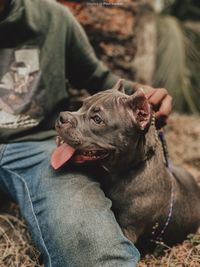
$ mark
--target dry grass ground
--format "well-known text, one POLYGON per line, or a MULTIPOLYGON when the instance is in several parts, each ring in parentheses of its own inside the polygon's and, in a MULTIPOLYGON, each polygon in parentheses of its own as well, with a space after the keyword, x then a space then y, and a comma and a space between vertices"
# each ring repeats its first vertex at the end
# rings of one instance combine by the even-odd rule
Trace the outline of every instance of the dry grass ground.
MULTIPOLYGON (((15 205, 12 204, 9 209, 0 212, 0 267, 40 267, 39 260, 39 254, 32 245, 30 237, 25 224, 20 217, 19 212, 15 205)), ((169 146, 169 150, 171 157, 176 164, 184 165, 196 178, 200 182, 200 117, 173 114, 170 119, 167 129, 167 137, 169 146)), ((140 261, 138 267, 161 267, 200 267, 200 233, 197 233, 191 236, 181 244, 178 245, 171 248, 166 247, 164 255, 148 255, 140 261)))

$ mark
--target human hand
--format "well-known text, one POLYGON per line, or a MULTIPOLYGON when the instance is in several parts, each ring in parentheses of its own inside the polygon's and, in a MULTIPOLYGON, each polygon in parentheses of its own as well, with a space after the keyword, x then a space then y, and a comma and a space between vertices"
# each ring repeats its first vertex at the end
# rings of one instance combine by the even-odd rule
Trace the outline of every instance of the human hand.
POLYGON ((134 87, 135 90, 142 88, 144 91, 146 96, 156 113, 156 124, 157 128, 160 128, 166 125, 168 117, 171 112, 172 108, 172 97, 169 93, 165 88, 154 88, 150 86, 140 84, 136 84, 134 87))

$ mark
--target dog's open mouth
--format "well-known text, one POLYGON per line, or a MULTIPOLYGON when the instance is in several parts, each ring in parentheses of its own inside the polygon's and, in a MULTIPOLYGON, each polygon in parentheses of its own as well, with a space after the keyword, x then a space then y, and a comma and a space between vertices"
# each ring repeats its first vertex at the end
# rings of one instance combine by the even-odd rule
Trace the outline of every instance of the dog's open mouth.
POLYGON ((104 159, 109 156, 109 152, 105 150, 101 149, 96 149, 94 148, 82 150, 75 149, 66 143, 64 141, 59 135, 56 139, 57 148, 54 151, 51 157, 51 164, 54 169, 58 169, 70 160, 71 160, 76 163, 84 163, 84 162, 100 160, 104 159))

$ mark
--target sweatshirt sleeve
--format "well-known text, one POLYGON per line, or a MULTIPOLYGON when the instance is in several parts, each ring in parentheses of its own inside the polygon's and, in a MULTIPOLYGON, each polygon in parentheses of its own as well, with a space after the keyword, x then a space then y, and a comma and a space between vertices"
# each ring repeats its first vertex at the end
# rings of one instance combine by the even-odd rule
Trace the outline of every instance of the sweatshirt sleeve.
MULTIPOLYGON (((68 10, 67 12, 69 17, 69 21, 66 45, 66 76, 69 81, 75 88, 79 89, 84 88, 88 90, 92 94, 93 94, 101 90, 111 89, 115 83, 121 78, 114 74, 96 57, 96 56, 94 51, 82 27, 74 17, 68 10)), ((134 82, 128 81, 130 80, 125 80, 124 84, 126 93, 128 94, 132 94, 134 89, 134 82)))

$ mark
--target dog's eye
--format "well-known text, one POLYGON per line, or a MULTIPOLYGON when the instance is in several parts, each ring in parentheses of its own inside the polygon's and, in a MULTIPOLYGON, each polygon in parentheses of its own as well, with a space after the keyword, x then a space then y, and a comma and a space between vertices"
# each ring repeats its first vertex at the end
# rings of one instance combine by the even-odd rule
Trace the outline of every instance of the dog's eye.
POLYGON ((100 124, 104 122, 103 121, 101 117, 97 115, 96 115, 92 117, 92 119, 96 124, 100 124))

